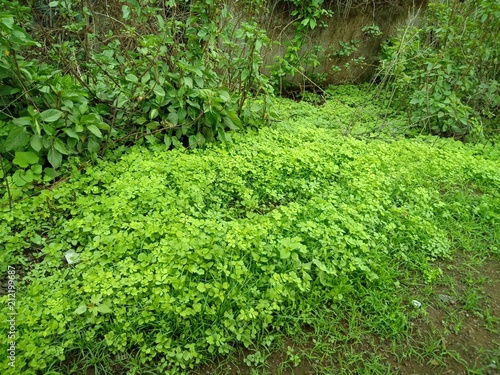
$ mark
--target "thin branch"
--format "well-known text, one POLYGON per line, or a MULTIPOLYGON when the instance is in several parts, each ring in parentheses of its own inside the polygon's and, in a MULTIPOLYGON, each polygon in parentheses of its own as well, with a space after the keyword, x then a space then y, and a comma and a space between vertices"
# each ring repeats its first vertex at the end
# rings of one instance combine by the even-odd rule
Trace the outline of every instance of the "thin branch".
POLYGON ((3 176, 6 186, 8 195, 9 205, 10 210, 12 210, 12 197, 10 189, 10 187, 7 176, 3 161, 3 157, 0 153, 0 162, 2 170, 3 176))

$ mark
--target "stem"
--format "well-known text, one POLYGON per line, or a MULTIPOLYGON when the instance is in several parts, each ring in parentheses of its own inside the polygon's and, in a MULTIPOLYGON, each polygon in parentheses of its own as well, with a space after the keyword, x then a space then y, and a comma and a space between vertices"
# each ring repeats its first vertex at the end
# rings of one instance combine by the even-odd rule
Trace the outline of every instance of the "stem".
POLYGON ((22 73, 21 73, 19 65, 17 59, 17 55, 14 49, 12 47, 12 55, 15 67, 16 67, 16 72, 18 77, 17 77, 19 81, 23 87, 26 95, 33 105, 34 107, 38 109, 35 102, 29 93, 30 90, 29 90, 24 81, 22 73))
POLYGON ((52 208, 50 204, 50 200, 47 196, 47 201, 49 212, 50 217, 53 225, 55 226, 56 225, 52 210, 52 208))
POLYGON ((4 165, 3 161, 3 157, 4 156, 0 155, 0 162, 7 190, 9 202, 9 207, 11 211, 12 209, 12 197, 9 184, 4 165))

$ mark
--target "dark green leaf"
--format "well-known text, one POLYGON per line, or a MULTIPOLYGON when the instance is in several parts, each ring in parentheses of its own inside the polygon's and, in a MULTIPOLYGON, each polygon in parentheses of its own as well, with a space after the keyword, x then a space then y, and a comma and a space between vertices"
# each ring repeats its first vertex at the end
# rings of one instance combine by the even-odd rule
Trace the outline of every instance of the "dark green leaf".
POLYGON ((42 124, 42 127, 45 132, 49 135, 54 135, 55 128, 53 127, 55 126, 45 123, 47 124, 42 124))
POLYGON ((154 130, 158 129, 159 125, 160 124, 156 121, 153 121, 148 123, 147 122, 146 127, 151 130, 154 130))
POLYGON ((223 120, 225 125, 230 129, 233 130, 237 130, 239 129, 228 116, 224 116, 223 120))
POLYGON ((189 143, 189 147, 192 147, 198 144, 198 140, 196 136, 194 135, 190 135, 188 139, 189 143))
POLYGON ((203 146, 204 145, 206 141, 204 135, 202 133, 198 133, 197 132, 196 137, 200 146, 203 146))
MULTIPOLYGON (((5 67, 0 67, 0 79, 3 79, 11 76, 12 75, 12 71, 9 69, 3 68, 5 67)), ((2 95, 10 95, 10 90, 2 90, 2 95)))
POLYGON ((54 109, 48 109, 48 110, 42 112, 40 115, 41 120, 45 122, 54 122, 58 120, 62 116, 62 112, 60 110, 54 109))
POLYGON ((5 29, 12 30, 14 26, 14 20, 13 16, 5 14, 2 14, 1 19, 0 17, 0 22, 5 29))
POLYGON ((67 149, 65 144, 59 139, 55 139, 54 144, 54 148, 62 154, 64 155, 68 155, 69 153, 69 151, 67 149))
POLYGON ((170 148, 172 141, 170 136, 166 135, 164 137, 164 142, 168 150, 169 147, 170 148))
MULTIPOLYGON (((1 87, 0 85, 0 96, 4 96, 11 95, 12 91, 15 89, 11 86, 6 85, 2 85, 1 87)), ((8 70, 2 67, 0 67, 0 80, 1 80, 10 76, 10 70, 8 70)))
POLYGON ((183 147, 182 143, 179 141, 177 137, 173 136, 174 137, 171 137, 173 145, 175 146, 173 147, 179 148, 183 147))
POLYGON ((23 126, 27 126, 31 125, 32 121, 29 117, 21 117, 13 120, 11 121, 16 125, 21 127, 23 126))
POLYGON ((93 125, 89 125, 88 127, 87 125, 87 129, 97 137, 100 138, 102 138, 102 134, 100 130, 97 126, 93 125))
POLYGON ((122 108, 127 104, 129 100, 126 95, 122 92, 120 92, 120 93, 115 101, 115 107, 118 108, 122 108))
POLYGON ((34 134, 31 138, 30 144, 33 149, 38 152, 39 151, 42 149, 42 142, 41 138, 38 134, 34 134))
POLYGON ((25 128, 14 126, 10 132, 5 142, 5 146, 7 151, 22 149, 28 144, 30 140, 30 136, 27 132, 25 128))
POLYGON ((227 111, 227 113, 226 114, 229 119, 231 119, 231 120, 236 127, 241 128, 242 124, 241 121, 236 113, 237 112, 231 111, 227 111))
POLYGON ((42 165, 38 164, 31 166, 32 173, 38 175, 37 178, 37 180, 40 176, 42 172, 42 165))
POLYGON ((91 153, 95 153, 99 151, 100 147, 100 143, 94 138, 89 138, 87 147, 88 149, 91 153))
POLYGON ((229 102, 231 98, 228 92, 226 91, 222 91, 219 93, 219 97, 225 102, 229 102))
POLYGON ((62 160, 62 154, 53 147, 49 150, 47 157, 48 160, 52 167, 56 169, 60 167, 62 160))
POLYGON ((153 90, 156 95, 163 98, 165 95, 166 94, 164 90, 161 86, 158 85, 157 84, 153 90))
POLYGON ((151 110, 150 114, 150 118, 151 120, 155 119, 158 115, 159 113, 158 109, 155 108, 151 110))
POLYGON ((183 81, 185 86, 189 88, 193 88, 193 82, 192 78, 188 77, 183 77, 183 81))
POLYGON ((176 126, 178 123, 178 114, 176 112, 172 112, 167 116, 167 120, 173 125, 176 126))
POLYGON ((133 74, 127 74, 125 77, 126 80, 130 82, 137 83, 138 81, 138 77, 133 74))
POLYGON ((52 168, 44 168, 44 172, 45 176, 44 177, 44 181, 46 182, 50 181, 54 179, 58 176, 58 173, 52 168))
POLYGON ((22 170, 18 170, 12 175, 12 179, 15 185, 21 187, 25 185, 33 180, 33 175, 31 172, 31 181, 27 181, 30 179, 28 177, 27 179, 26 173, 22 170))
POLYGON ((74 129, 67 128, 63 130, 65 131, 64 132, 70 137, 75 139, 79 139, 79 137, 77 133, 74 129))

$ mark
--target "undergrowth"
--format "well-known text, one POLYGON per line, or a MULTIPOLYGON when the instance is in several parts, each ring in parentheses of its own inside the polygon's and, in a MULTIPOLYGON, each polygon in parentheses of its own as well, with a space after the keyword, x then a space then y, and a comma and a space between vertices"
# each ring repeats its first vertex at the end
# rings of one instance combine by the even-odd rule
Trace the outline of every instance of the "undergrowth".
MULTIPOLYGON (((233 143, 211 144, 204 149, 164 151, 135 146, 116 162, 101 162, 84 170, 75 167, 69 181, 13 204, 11 211, 3 201, 0 224, 1 270, 4 276, 9 265, 17 269, 16 315, 16 367, 13 371, 5 360, 0 365, 1 373, 46 374, 67 374, 93 367, 104 373, 144 373, 148 371, 181 373, 242 346, 254 348, 271 344, 277 332, 289 333, 304 325, 315 326, 319 315, 330 310, 341 321, 348 306, 355 307, 359 317, 370 318, 370 331, 383 337, 397 337, 407 332, 414 309, 396 294, 401 281, 412 276, 431 284, 442 275, 434 260, 447 257, 457 248, 480 252, 479 242, 466 239, 480 235, 482 245, 499 256, 500 178, 497 149, 492 146, 475 146, 431 137, 390 141, 358 139, 343 136, 343 124, 331 117, 335 106, 314 107, 330 120, 316 124, 307 114, 308 103, 279 102, 277 114, 291 117, 257 133, 235 134, 233 143), (68 265, 64 254, 70 249, 78 254, 76 263, 68 265)), ((9 313, 8 296, 2 295, 2 317, 9 313)), ((3 337, 0 349, 5 353, 9 343, 3 337)), ((247 361, 260 362, 255 355, 247 361)))
POLYGON ((408 119, 417 132, 423 131, 432 134, 471 140, 479 140, 498 136, 498 118, 500 106, 499 75, 499 38, 491 38, 500 33, 500 2, 490 0, 455 1, 431 1, 422 18, 403 27, 396 38, 390 39, 384 44, 379 73, 380 86, 386 86, 391 92, 388 96, 391 106, 407 112, 408 119))

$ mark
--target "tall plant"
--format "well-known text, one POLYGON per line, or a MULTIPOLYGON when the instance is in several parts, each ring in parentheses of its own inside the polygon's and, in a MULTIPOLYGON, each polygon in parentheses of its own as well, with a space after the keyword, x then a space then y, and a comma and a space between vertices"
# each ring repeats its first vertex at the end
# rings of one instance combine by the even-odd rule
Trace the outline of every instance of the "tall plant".
POLYGON ((71 77, 62 73, 54 67, 23 55, 27 49, 39 46, 18 24, 18 16, 24 8, 10 4, 10 13, 0 11, 0 175, 10 202, 20 190, 38 183, 49 181, 55 177, 65 155, 77 154, 86 151, 93 153, 98 152, 103 133, 110 128, 102 119, 97 110, 90 105, 88 92, 71 77))
MULTIPOLYGON (((259 50, 269 41, 264 33, 251 19, 247 23, 235 22, 224 1, 213 0, 209 1, 163 2, 160 6, 154 1, 140 2, 125 0, 118 14, 111 12, 104 13, 96 7, 81 8, 81 12, 87 15, 88 22, 84 37, 64 41, 56 47, 66 55, 64 60, 73 66, 72 71, 82 72, 82 77, 100 102, 107 105, 111 124, 121 139, 126 138, 130 140, 146 139, 150 143, 193 147, 215 139, 224 140, 229 138, 227 131, 240 129, 243 123, 256 123, 265 113, 263 106, 247 104, 253 95, 248 93, 267 93, 268 89, 266 78, 260 74, 261 59, 259 50), (80 56, 80 60, 72 58, 75 54, 80 56)), ((245 6, 254 7, 259 6, 256 1, 248 1, 245 6)), ((83 31, 75 27, 75 35, 83 31)))
POLYGON ((462 137, 469 134, 479 136, 500 131, 497 118, 500 112, 500 31, 500 2, 493 0, 473 0, 464 2, 452 0, 430 2, 423 24, 418 27, 410 26, 401 31, 400 35, 386 44, 379 75, 389 82, 397 99, 395 104, 407 110, 409 119, 414 126, 430 133, 448 136, 462 137))
POLYGON ((250 0, 240 5, 250 10, 247 22, 235 20, 224 2, 218 0, 177 2, 135 1, 110 1, 108 9, 93 1, 53 1, 26 8, 0 0, 7 10, 0 13, 0 149, 1 163, 0 174, 10 200, 13 194, 11 187, 22 189, 53 178, 62 164, 66 155, 96 155, 112 145, 146 142, 157 147, 196 147, 211 141, 230 139, 229 131, 239 129, 245 125, 259 125, 266 116, 267 94, 271 92, 266 77, 259 72, 262 62, 260 51, 269 39, 251 18, 264 3, 250 0), (32 20, 25 15, 31 10, 34 16, 32 20), (30 35, 20 26, 29 26, 30 35))

